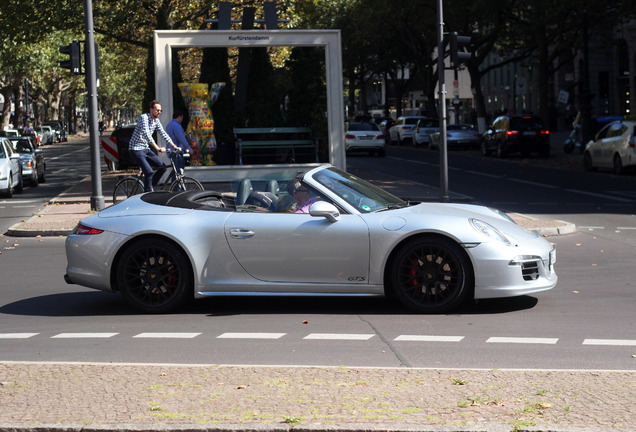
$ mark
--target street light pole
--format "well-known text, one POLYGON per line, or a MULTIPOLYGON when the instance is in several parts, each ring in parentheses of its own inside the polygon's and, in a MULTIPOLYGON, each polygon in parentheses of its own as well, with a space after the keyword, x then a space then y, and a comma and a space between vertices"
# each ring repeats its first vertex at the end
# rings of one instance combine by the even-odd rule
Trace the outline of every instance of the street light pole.
POLYGON ((88 122, 90 137, 91 163, 92 192, 91 199, 91 210, 101 211, 105 206, 102 191, 101 171, 99 137, 98 120, 97 85, 96 59, 93 22, 92 0, 84 0, 85 22, 86 80, 88 111, 88 122))
POLYGON ((440 171, 440 202, 450 202, 448 186, 448 169, 447 148, 446 125, 446 101, 445 78, 445 69, 444 54, 445 50, 444 43, 444 30, 443 9, 442 0, 438 0, 437 8, 439 25, 438 30, 438 63, 437 67, 438 73, 438 81, 439 95, 438 99, 439 107, 439 126, 440 130, 439 135, 440 171))

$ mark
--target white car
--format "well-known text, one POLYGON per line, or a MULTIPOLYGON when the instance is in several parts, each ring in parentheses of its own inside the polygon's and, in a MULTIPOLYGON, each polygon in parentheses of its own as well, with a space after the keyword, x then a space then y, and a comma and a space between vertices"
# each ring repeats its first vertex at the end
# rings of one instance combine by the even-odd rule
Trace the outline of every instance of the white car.
POLYGON ((368 152, 371 154, 376 154, 379 156, 385 156, 385 139, 384 135, 377 124, 365 122, 353 122, 348 125, 345 135, 345 149, 347 153, 356 152, 368 152))
POLYGON ((262 178, 243 179, 234 188, 235 194, 211 191, 152 192, 134 196, 81 220, 66 241, 67 268, 65 278, 67 282, 111 292, 120 292, 130 304, 146 312, 161 313, 171 311, 193 298, 235 295, 395 296, 407 307, 422 313, 443 313, 451 310, 465 300, 522 296, 551 289, 557 284, 555 247, 544 238, 517 225, 505 215, 491 208, 463 203, 407 202, 355 176, 327 164, 316 167, 285 169, 262 178), (308 213, 296 206, 298 200, 309 204, 308 213))
POLYGON ((11 197, 14 191, 19 193, 23 191, 23 187, 22 166, 19 153, 15 152, 11 143, 8 138, 0 137, 0 193, 7 197, 11 197))
POLYGON ((413 142, 414 130, 419 120, 427 118, 422 116, 402 116, 397 119, 395 124, 389 129, 390 140, 392 144, 396 144, 401 145, 407 142, 413 142))
POLYGON ((608 124, 604 127, 596 134, 595 138, 586 145, 584 155, 584 168, 589 171, 599 168, 608 168, 613 170, 617 174, 622 174, 626 168, 636 166, 636 121, 630 120, 619 120, 608 124))
POLYGON ((425 118, 418 121, 414 131, 414 143, 416 147, 418 147, 431 144, 431 135, 435 133, 439 133, 439 123, 438 119, 429 118, 425 118))

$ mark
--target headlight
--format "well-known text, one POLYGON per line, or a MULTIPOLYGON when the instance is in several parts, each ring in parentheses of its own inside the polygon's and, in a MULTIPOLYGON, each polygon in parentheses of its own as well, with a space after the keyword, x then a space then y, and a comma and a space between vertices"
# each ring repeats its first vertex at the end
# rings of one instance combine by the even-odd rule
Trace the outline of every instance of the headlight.
POLYGON ((494 240, 499 241, 507 245, 511 245, 512 244, 508 238, 501 232, 491 225, 483 221, 476 219, 470 219, 471 225, 478 231, 487 237, 494 240))

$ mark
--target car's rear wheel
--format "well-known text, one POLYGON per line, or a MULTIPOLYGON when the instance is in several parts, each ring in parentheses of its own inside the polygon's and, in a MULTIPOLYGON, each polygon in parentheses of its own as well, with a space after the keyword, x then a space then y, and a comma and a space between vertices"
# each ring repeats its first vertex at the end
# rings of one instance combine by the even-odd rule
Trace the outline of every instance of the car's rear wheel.
POLYGON ((613 162, 613 166, 614 172, 615 174, 620 175, 624 173, 624 168, 620 155, 616 154, 614 157, 613 162))
POLYGON ((462 248, 451 240, 440 237, 425 237, 415 239, 404 245, 395 258, 392 269, 392 285, 397 298, 405 305, 416 312, 431 313, 443 313, 452 309, 463 301, 472 288, 473 280, 472 271, 469 260, 462 248))
POLYGON ((126 248, 122 255, 117 268, 117 285, 126 301, 133 306, 148 313, 163 313, 171 311, 179 307, 192 298, 193 292, 193 278, 189 260, 180 248, 166 240, 153 238, 139 241, 126 248))

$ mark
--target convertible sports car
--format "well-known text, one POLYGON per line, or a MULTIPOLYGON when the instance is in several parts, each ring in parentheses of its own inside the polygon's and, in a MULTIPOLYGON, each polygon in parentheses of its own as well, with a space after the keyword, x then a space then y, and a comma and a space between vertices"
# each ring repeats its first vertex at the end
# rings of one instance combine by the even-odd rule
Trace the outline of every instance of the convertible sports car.
POLYGON ((394 295, 409 308, 422 313, 446 313, 464 300, 518 296, 551 289, 557 284, 554 247, 543 238, 518 226, 500 212, 483 206, 447 203, 409 203, 329 164, 304 170, 290 169, 268 179, 244 179, 235 189, 237 193, 221 193, 213 191, 153 192, 135 196, 82 220, 66 240, 67 267, 66 282, 107 291, 119 291, 129 303, 146 312, 157 313, 172 311, 191 299, 215 295, 394 295), (309 194, 314 202, 307 213, 295 213, 296 196, 309 194), (288 184, 297 186, 290 194, 282 186, 288 184))

